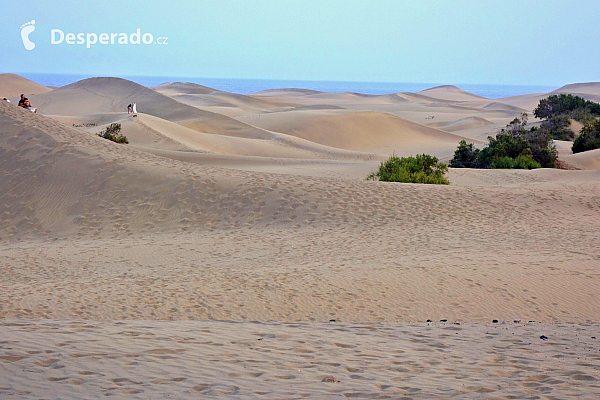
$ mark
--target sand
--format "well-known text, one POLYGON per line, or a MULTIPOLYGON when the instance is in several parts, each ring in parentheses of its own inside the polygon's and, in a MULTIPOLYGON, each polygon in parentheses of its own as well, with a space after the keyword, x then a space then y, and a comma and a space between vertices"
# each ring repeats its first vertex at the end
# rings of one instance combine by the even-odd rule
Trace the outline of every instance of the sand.
POLYGON ((365 176, 393 151, 403 155, 425 152, 449 158, 461 137, 477 142, 519 114, 513 104, 479 98, 453 88, 437 88, 426 93, 373 96, 292 90, 265 91, 251 96, 234 95, 188 84, 162 85, 155 91, 115 77, 83 81, 36 96, 39 115, 0 102, 0 267, 3 273, 0 294, 0 395, 8 398, 91 398, 108 395, 131 398, 226 396, 237 398, 436 398, 597 397, 600 365, 596 340, 599 314, 600 155, 594 151, 572 155, 567 142, 559 143, 561 160, 581 169, 521 171, 450 169, 450 186, 398 184, 365 181, 365 176), (118 145, 94 135, 109 123, 120 122, 131 145, 118 145), (218 96, 236 111, 223 116, 205 96, 218 96), (136 118, 120 110, 133 95, 141 112, 136 118), (194 96, 186 105, 182 94, 194 96))
POLYGON ((443 323, 399 324, 298 323, 292 324, 195 321, 174 322, 140 321, 103 322, 95 321, 2 320, 0 326, 5 341, 1 342, 0 370, 3 376, 14 377, 9 387, 0 386, 0 395, 28 398, 43 393, 58 397, 83 399, 110 396, 124 398, 176 398, 219 397, 281 399, 315 398, 322 399, 345 398, 396 399, 429 398, 563 398, 572 397, 593 398, 599 391, 597 324, 580 325, 537 323, 516 323, 476 325, 443 323))

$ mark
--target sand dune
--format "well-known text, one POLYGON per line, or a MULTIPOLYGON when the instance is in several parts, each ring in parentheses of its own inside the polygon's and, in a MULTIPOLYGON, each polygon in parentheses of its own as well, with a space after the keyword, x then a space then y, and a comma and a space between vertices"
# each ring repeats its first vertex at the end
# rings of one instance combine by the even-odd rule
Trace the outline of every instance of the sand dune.
POLYGON ((297 106, 297 104, 284 101, 223 92, 191 83, 172 83, 161 85, 153 89, 180 102, 199 108, 217 112, 231 117, 235 117, 249 113, 262 113, 282 109, 288 109, 297 106))
POLYGON ((493 125, 493 123, 483 118, 477 117, 466 117, 468 118, 463 118, 456 121, 437 123, 429 125, 429 126, 438 128, 445 131, 450 132, 463 131, 461 130, 469 129, 491 125, 493 125))
POLYGON ((521 95, 498 99, 495 101, 497 102, 524 110, 529 113, 532 113, 534 109, 538 106, 540 100, 548 97, 548 94, 527 94, 525 95, 521 95))
POLYGON ((508 111, 515 112, 522 112, 526 111, 525 109, 512 105, 507 104, 500 102, 494 101, 496 102, 493 102, 489 103, 482 107, 485 110, 508 111))
MULTIPOLYGON (((118 123, 122 125, 121 133, 127 137, 131 145, 144 151, 170 158, 203 164, 218 159, 223 160, 223 165, 235 164, 239 161, 232 158, 199 157, 198 152, 222 155, 234 155, 283 159, 329 159, 346 160, 369 159, 371 155, 363 153, 346 151, 321 145, 286 135, 274 132, 265 132, 265 137, 260 139, 251 139, 205 133, 200 132, 179 124, 153 116, 140 113, 136 118, 126 114, 110 113, 82 116, 52 116, 52 118, 72 126, 76 126, 90 133, 97 133, 112 123, 118 123)), ((269 160, 265 160, 265 164, 273 164, 269 160)), ((246 164, 246 159, 241 159, 242 164, 246 164)))
POLYGON ((540 100, 546 98, 551 95, 562 94, 571 94, 579 96, 591 101, 600 102, 600 83, 594 82, 592 83, 583 83, 566 85, 552 92, 544 94, 530 94, 499 99, 497 101, 503 104, 506 104, 524 109, 528 112, 532 112, 538 105, 540 100))
POLYGON ((590 82, 588 83, 580 83, 564 85, 564 86, 550 93, 553 94, 567 93, 578 94, 585 94, 600 97, 600 82, 590 82))
POLYGON ((568 164, 580 169, 591 170, 600 170, 600 149, 591 150, 579 153, 573 154, 560 155, 560 159, 568 164))
POLYGON ((477 99, 485 99, 484 97, 473 94, 463 90, 455 86, 449 85, 444 85, 426 89, 417 93, 430 97, 443 100, 456 101, 465 101, 477 99))
POLYGON ((159 92, 172 92, 182 94, 205 94, 228 93, 216 89, 201 85, 193 83, 187 82, 167 82, 160 85, 150 88, 159 92))
POLYGON ((443 149, 455 148, 461 138, 443 131, 417 124, 392 115, 372 112, 346 113, 338 115, 296 112, 292 113, 277 113, 245 118, 244 122, 270 130, 284 133, 328 146, 349 150, 375 152, 380 154, 391 153, 395 151, 399 154, 422 151, 426 148, 438 152, 443 149))
POLYGON ((22 94, 29 96, 33 94, 44 93, 51 91, 52 89, 41 85, 15 74, 9 73, 0 74, 0 98, 18 98, 22 94))
POLYGON ((318 94, 323 92, 318 91, 314 90, 293 88, 285 88, 281 89, 273 89, 265 90, 253 93, 250 94, 254 96, 279 97, 285 97, 302 96, 318 94))
POLYGON ((32 100, 41 114, 52 115, 67 115, 74 116, 104 113, 126 112, 128 103, 136 102, 138 111, 171 121, 180 122, 185 121, 186 126, 202 132, 243 137, 268 137, 264 132, 223 115, 204 111, 176 101, 164 95, 133 82, 118 78, 90 78, 60 88, 48 93, 32 96, 32 100))

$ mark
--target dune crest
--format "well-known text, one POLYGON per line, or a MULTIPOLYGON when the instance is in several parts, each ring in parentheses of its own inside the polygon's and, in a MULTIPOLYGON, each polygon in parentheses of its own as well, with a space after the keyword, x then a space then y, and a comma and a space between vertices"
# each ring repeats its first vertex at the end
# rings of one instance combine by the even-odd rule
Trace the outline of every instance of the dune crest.
POLYGON ((50 92, 52 89, 39 84, 18 75, 10 73, 4 73, 0 75, 0 98, 6 97, 11 98, 19 97, 21 93, 29 96, 35 94, 50 92))
POLYGON ((479 96, 468 92, 455 86, 451 85, 442 85, 417 92, 420 94, 426 95, 426 96, 443 100, 456 101, 465 101, 477 99, 485 99, 485 97, 479 96))

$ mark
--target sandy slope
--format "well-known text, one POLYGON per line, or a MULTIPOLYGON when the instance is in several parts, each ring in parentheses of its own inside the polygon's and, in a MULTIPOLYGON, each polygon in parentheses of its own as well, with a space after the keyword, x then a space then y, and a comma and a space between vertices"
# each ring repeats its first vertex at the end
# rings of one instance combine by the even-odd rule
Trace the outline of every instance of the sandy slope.
POLYGON ((579 83, 566 85, 550 93, 553 94, 562 94, 560 93, 578 95, 588 100, 597 102, 600 101, 600 82, 590 82, 588 83, 579 83))
MULTIPOLYGON (((170 158, 184 159, 189 162, 194 162, 191 152, 195 154, 196 161, 202 164, 206 157, 201 156, 208 153, 218 155, 234 155, 284 159, 304 159, 308 161, 316 159, 357 160, 365 160, 373 158, 372 154, 349 151, 326 146, 291 136, 275 132, 264 131, 260 138, 247 138, 199 132, 183 125, 186 123, 176 123, 150 115, 139 113, 136 117, 123 113, 108 113, 80 116, 60 116, 54 115, 49 117, 72 126, 77 127, 88 133, 97 133, 112 123, 121 123, 121 133, 126 136, 132 146, 144 151, 170 158), (182 156, 181 152, 188 153, 182 156)), ((230 162, 235 162, 235 158, 229 158, 230 162)), ((269 163, 268 159, 264 159, 265 164, 269 163)))
POLYGON ((324 320, 333 315, 346 320, 422 320, 426 315, 472 320, 486 320, 494 316, 569 320, 594 319, 600 309, 600 299, 595 297, 594 246, 598 230, 597 173, 588 171, 454 171, 450 177, 455 186, 443 187, 389 184, 338 179, 270 174, 200 166, 157 157, 89 135, 9 105, 2 105, 2 188, 3 240, 34 239, 2 247, 2 253, 12 262, 4 267, 4 284, 12 287, 2 297, 3 317, 88 318, 195 318, 281 320, 324 320), (42 275, 48 266, 46 259, 61 264, 52 281, 33 289, 22 285, 24 261, 31 278, 42 275), (79 237, 81 241, 64 240, 40 248, 37 239, 79 237), (562 276, 559 287, 547 268, 548 261, 562 276), (82 277, 78 271, 83 262, 91 269, 82 277), (151 280, 159 279, 160 285, 148 283, 148 267, 153 271, 151 280), (181 299, 169 293, 180 290, 189 295, 181 299), (49 309, 41 308, 50 301, 57 305, 49 309), (144 249, 138 256, 131 248, 144 249), (514 264, 508 275, 502 270, 514 264), (106 246, 109 238, 120 240, 106 246), (86 250, 73 252, 74 246, 86 250))
POLYGON ((361 324, 333 323, 307 324, 127 321, 112 322, 74 321, 0 320, 0 333, 4 339, 0 346, 0 395, 21 398, 43 398, 52 393, 53 397, 86 399, 108 396, 123 398, 239 398, 292 399, 367 398, 371 399, 406 398, 456 398, 483 399, 596 397, 600 395, 598 342, 597 337, 598 325, 542 324, 535 323, 481 324, 361 324), (9 383, 3 380, 8 376, 16 377, 9 383))
POLYGON ((412 122, 392 115, 372 112, 365 112, 334 114, 312 112, 296 111, 285 113, 275 113, 246 117, 240 120, 252 125, 273 131, 277 131, 325 145, 348 150, 375 152, 381 154, 390 154, 396 150, 396 154, 409 155, 427 149, 437 155, 440 151, 451 154, 461 138, 449 133, 412 122))
POLYGON ((21 93, 27 96, 34 94, 50 92, 52 89, 41 85, 15 74, 5 73, 0 75, 0 99, 5 97, 18 99, 21 93))
POLYGON ((429 126, 438 128, 448 132, 453 132, 482 127, 494 124, 493 123, 483 118, 477 117, 467 117, 455 121, 447 122, 442 122, 430 124, 429 126))
POLYGON ((600 148, 595 150, 587 151, 575 154, 571 154, 561 155, 560 159, 573 166, 581 169, 592 170, 600 170, 600 148))
POLYGON ((545 94, 530 94, 499 99, 496 101, 506 104, 522 108, 531 113, 539 103, 540 100, 554 94, 571 94, 580 96, 591 101, 600 102, 600 83, 596 82, 592 82, 590 83, 585 83, 566 85, 552 92, 545 94))

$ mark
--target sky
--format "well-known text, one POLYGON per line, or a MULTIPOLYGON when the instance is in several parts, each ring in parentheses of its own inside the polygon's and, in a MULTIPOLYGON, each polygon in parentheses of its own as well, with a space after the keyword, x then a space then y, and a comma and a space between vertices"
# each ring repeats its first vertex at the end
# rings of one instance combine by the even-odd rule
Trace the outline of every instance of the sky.
MULTIPOLYGON (((367 0, 281 0, 245 1, 241 0, 115 1, 30 0, 26 3, 2 0, 0 19, 0 73, 55 73, 106 76, 153 76, 382 82, 432 82, 443 83, 539 85, 558 86, 569 83, 599 81, 600 51, 600 0, 561 1, 462 0, 367 0), (98 36, 102 33, 125 33, 129 40, 139 27, 141 35, 152 34, 152 44, 118 44, 116 35, 114 44, 87 44, 87 34, 98 36), (64 35, 83 33, 84 44, 51 43, 53 29, 62 31, 64 35), (35 29, 27 36, 36 47, 28 51, 23 44, 21 26, 35 19, 35 29)), ((55 33, 56 42, 61 36, 55 33)))

